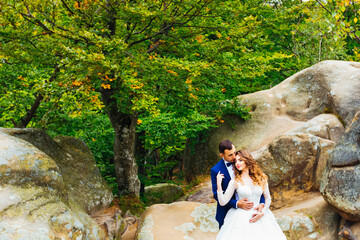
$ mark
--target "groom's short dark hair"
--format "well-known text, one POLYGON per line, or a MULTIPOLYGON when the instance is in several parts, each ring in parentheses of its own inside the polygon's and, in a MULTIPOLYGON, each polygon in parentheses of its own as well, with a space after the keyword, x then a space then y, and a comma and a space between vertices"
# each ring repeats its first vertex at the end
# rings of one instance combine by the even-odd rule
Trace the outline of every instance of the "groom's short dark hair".
POLYGON ((230 140, 226 139, 226 140, 221 141, 219 145, 219 149, 220 153, 224 153, 225 150, 231 150, 233 146, 233 144, 230 140))

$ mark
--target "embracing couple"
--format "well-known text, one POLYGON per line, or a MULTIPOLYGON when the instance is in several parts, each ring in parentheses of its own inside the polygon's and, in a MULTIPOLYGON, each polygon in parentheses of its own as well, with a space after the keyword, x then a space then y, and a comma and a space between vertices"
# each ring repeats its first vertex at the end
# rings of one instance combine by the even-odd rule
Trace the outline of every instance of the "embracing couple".
POLYGON ((222 158, 211 170, 212 189, 214 197, 217 202, 216 220, 218 221, 220 230, 217 236, 216 240, 261 240, 265 239, 270 240, 281 240, 286 239, 286 237, 277 223, 273 214, 269 208, 271 201, 267 180, 267 176, 263 173, 255 160, 248 151, 244 150, 236 151, 235 147, 230 140, 225 140, 219 143, 220 158, 222 158))

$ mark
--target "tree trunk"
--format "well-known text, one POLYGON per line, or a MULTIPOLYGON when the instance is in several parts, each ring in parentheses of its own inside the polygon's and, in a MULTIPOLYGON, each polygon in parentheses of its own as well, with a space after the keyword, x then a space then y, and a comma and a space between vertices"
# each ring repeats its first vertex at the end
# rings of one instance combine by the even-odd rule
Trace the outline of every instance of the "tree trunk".
POLYGON ((115 99, 111 97, 110 91, 101 90, 101 92, 103 101, 107 108, 107 113, 115 132, 114 147, 114 162, 117 181, 118 185, 119 195, 135 195, 139 196, 140 192, 140 182, 138 176, 138 169, 135 158, 135 130, 137 119, 136 114, 125 114, 119 111, 115 99))
POLYGON ((15 125, 14 123, 14 127, 17 128, 26 128, 29 123, 35 116, 38 108, 39 108, 40 104, 42 101, 44 97, 41 93, 37 94, 36 98, 32 106, 31 105, 31 109, 27 111, 26 115, 19 121, 21 122, 15 125))

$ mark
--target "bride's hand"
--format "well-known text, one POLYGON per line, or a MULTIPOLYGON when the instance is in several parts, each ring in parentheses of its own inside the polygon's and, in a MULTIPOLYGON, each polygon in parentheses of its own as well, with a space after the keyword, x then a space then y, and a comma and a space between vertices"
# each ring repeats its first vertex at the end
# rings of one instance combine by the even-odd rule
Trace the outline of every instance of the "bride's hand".
POLYGON ((249 222, 252 223, 254 223, 260 219, 264 214, 261 210, 260 212, 257 212, 254 214, 253 215, 249 222))
POLYGON ((223 177, 224 179, 224 174, 222 174, 221 175, 220 170, 217 175, 217 182, 218 190, 221 190, 221 185, 223 177))

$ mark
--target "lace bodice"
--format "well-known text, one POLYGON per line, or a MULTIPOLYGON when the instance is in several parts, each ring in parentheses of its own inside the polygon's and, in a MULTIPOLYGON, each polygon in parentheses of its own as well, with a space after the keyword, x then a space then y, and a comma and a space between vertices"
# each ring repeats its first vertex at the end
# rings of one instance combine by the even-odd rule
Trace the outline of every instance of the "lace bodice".
POLYGON ((271 201, 271 199, 269 191, 268 184, 266 184, 264 192, 261 187, 257 185, 254 185, 252 179, 243 179, 242 183, 239 182, 234 179, 232 179, 229 183, 229 184, 225 192, 221 191, 217 191, 218 195, 218 198, 220 205, 224 206, 225 205, 229 202, 235 191, 236 191, 239 197, 239 199, 247 198, 249 201, 254 203, 254 207, 255 207, 259 204, 260 200, 262 194, 264 194, 265 201, 265 205, 263 209, 263 211, 267 210, 269 208, 271 201))

